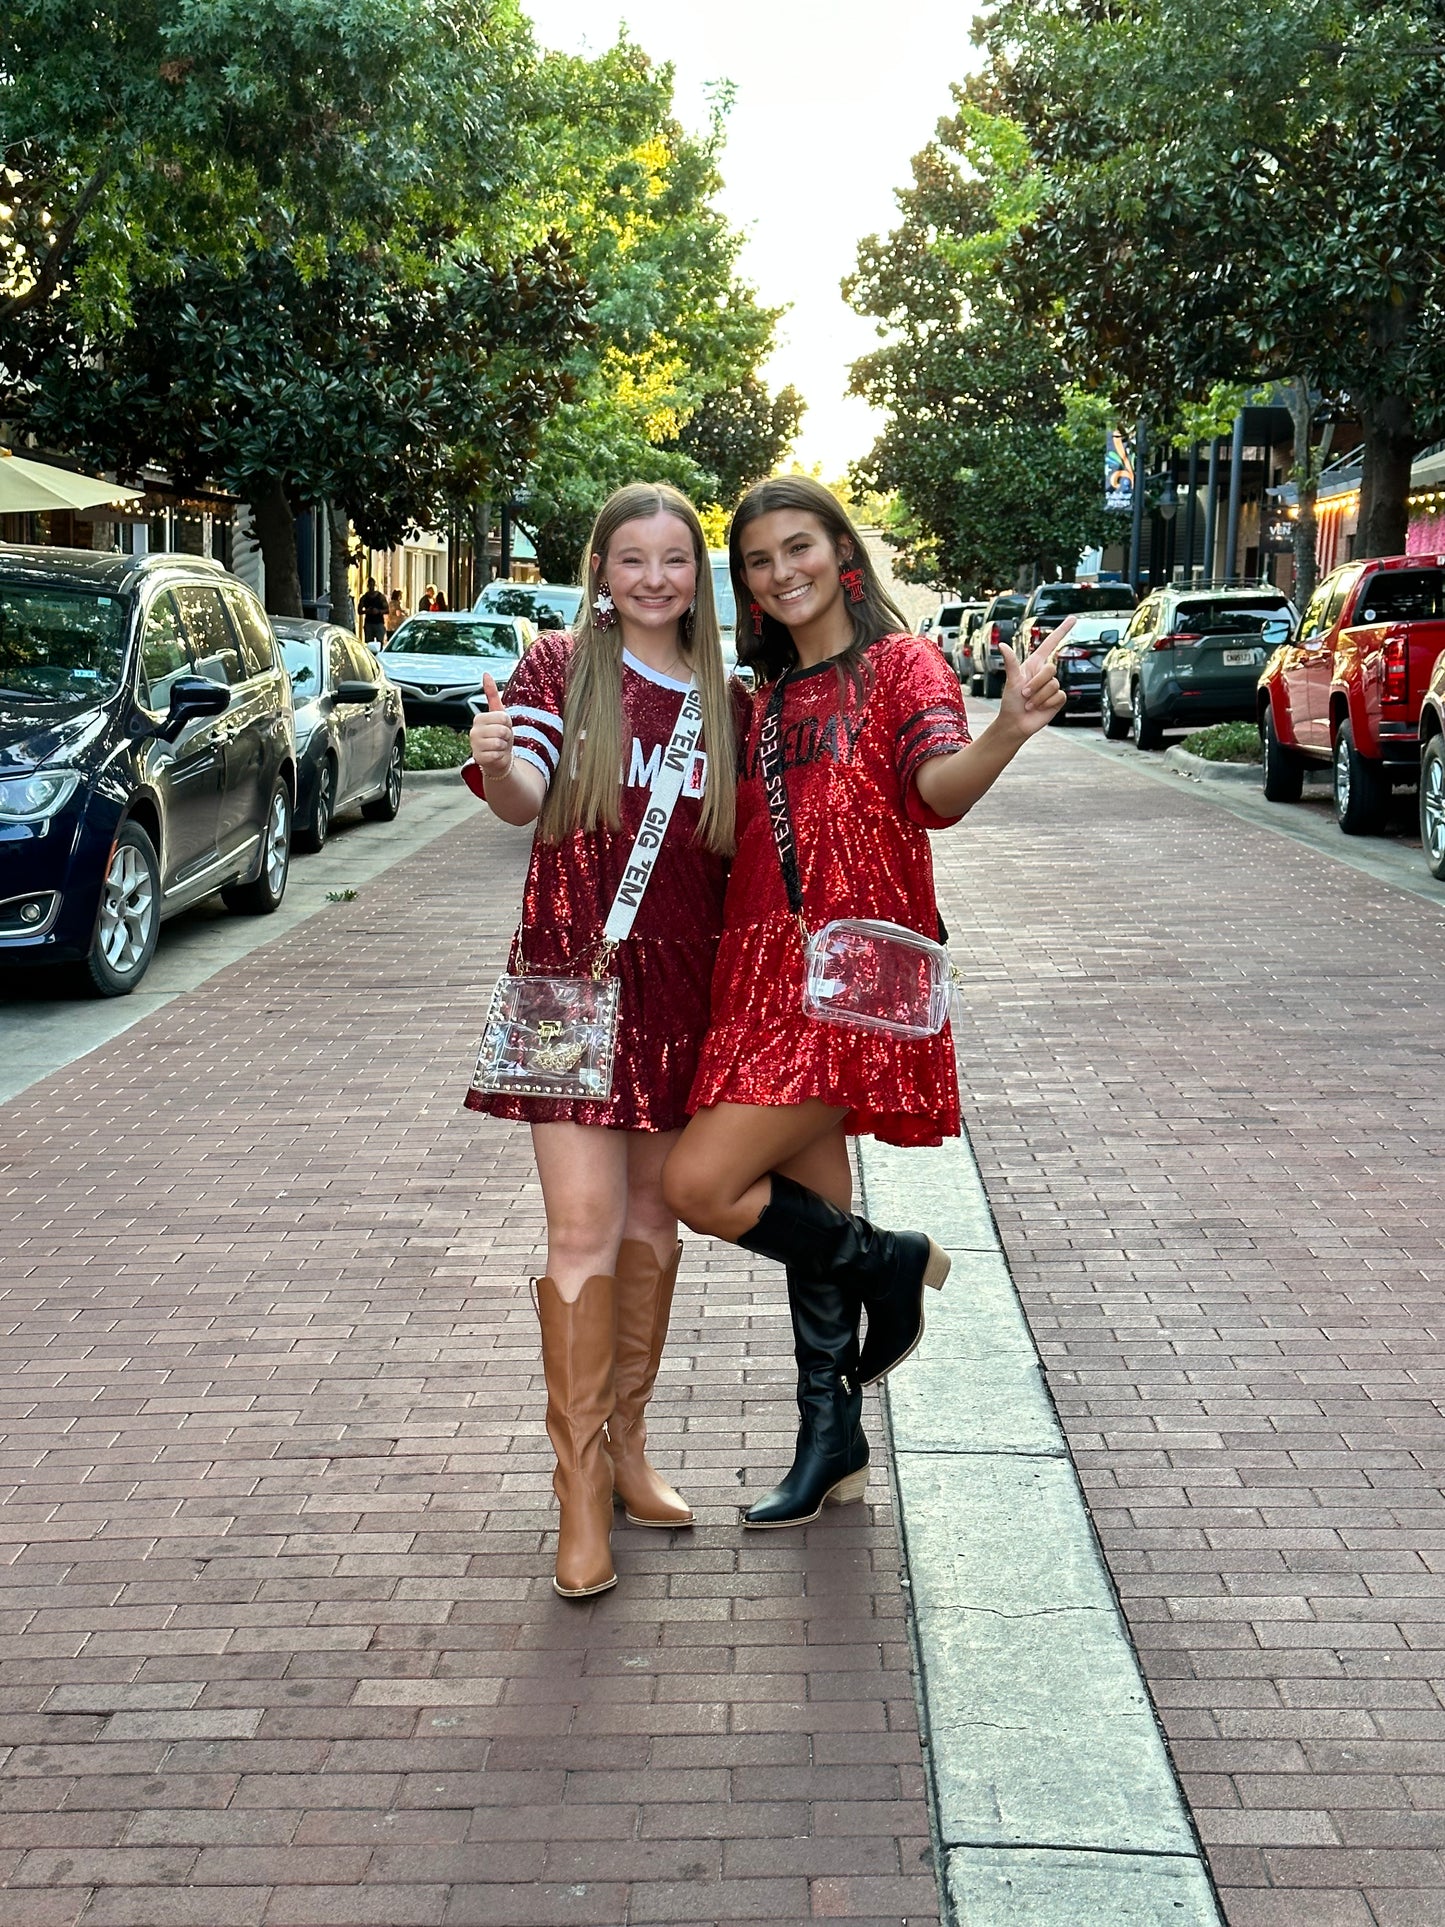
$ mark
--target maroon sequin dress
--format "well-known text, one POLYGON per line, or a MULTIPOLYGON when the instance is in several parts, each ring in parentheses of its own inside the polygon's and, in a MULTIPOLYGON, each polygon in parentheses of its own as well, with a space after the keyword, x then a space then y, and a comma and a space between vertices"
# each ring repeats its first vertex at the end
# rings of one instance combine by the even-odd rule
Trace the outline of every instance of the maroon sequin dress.
MULTIPOLYGON (((937 1144, 960 1131, 957 1077, 950 1030, 928 1039, 903 1039, 816 1021, 803 1013, 803 939, 789 907, 765 801, 757 744, 767 695, 759 695, 743 753, 738 793, 737 851, 727 889, 724 932, 713 977, 712 1018, 692 1095, 694 1110, 723 1103, 787 1106, 813 1097, 848 1109, 845 1129, 901 1145, 937 1144)), ((928 829, 947 825, 918 799, 913 780, 922 763, 970 742, 958 680, 935 645, 904 634, 875 641, 866 654, 873 682, 862 702, 841 688, 833 662, 791 672, 784 690, 782 748, 808 928, 842 917, 883 919, 936 938, 939 928, 928 829)))
MULTIPOLYGON (((705 746, 695 755, 629 938, 616 950, 610 968, 621 984, 613 1095, 606 1103, 467 1093, 467 1107, 506 1119, 533 1122, 571 1121, 588 1125, 661 1132, 681 1127, 708 1017, 710 981, 721 929, 727 862, 696 841, 706 770, 705 746)), ((507 967, 537 974, 582 975, 589 972, 661 758, 677 720, 686 683, 653 670, 623 652, 624 764, 619 830, 600 829, 554 844, 535 837, 524 892, 522 920, 507 967)), ((549 784, 557 779, 571 635, 563 633, 539 641, 523 658, 503 693, 514 722, 514 754, 540 771, 549 784)), ((734 685, 739 731, 745 726, 748 698, 734 685)), ((478 794, 482 783, 473 764, 463 775, 478 794)))

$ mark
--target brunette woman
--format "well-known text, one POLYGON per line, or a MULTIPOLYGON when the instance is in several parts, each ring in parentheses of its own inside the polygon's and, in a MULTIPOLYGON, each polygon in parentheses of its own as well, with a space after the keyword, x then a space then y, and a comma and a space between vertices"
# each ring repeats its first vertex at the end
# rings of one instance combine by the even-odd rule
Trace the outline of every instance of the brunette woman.
POLYGON ((688 688, 696 683, 703 729, 630 934, 607 964, 620 981, 618 1039, 611 1098, 604 1102, 468 1094, 471 1108, 530 1123, 546 1216, 547 1272, 535 1282, 560 1523, 554 1585, 566 1597, 589 1596, 616 1583, 609 1544, 614 1492, 636 1525, 690 1526, 692 1510, 645 1459, 645 1416, 666 1334, 681 1246, 661 1186, 662 1164, 682 1124, 708 1014, 709 983, 720 931, 726 864, 733 843, 736 735, 747 697, 725 676, 704 534, 690 502, 666 486, 636 485, 617 490, 600 511, 581 564, 586 594, 574 633, 545 634, 520 662, 502 699, 488 681, 489 708, 470 732, 475 764, 463 772, 497 815, 514 824, 538 823, 510 969, 552 975, 586 976, 603 951, 603 929, 688 688))
POLYGON ((858 534, 832 494, 807 478, 782 477, 752 488, 733 517, 729 544, 742 648, 763 682, 739 770, 737 844, 713 989, 713 1014, 693 1095, 697 1112, 667 1163, 667 1200, 689 1226, 785 1264, 798 1361, 801 1426, 794 1464, 780 1485, 745 1512, 748 1526, 788 1526, 815 1518, 823 1505, 860 1499, 866 1487, 869 1450, 861 1426, 862 1390, 907 1357, 922 1337, 924 1287, 942 1285, 950 1261, 924 1233, 882 1231, 853 1213, 846 1134, 869 1133, 898 1145, 936 1144, 960 1131, 957 1079, 950 1033, 912 1039, 813 1020, 803 1012, 803 933, 784 878, 790 860, 808 931, 836 918, 882 919, 935 939, 940 933, 927 831, 958 822, 1064 701, 1047 654, 1021 665, 1005 650, 1007 683, 997 719, 971 742, 957 679, 933 643, 915 638, 881 585, 858 534))

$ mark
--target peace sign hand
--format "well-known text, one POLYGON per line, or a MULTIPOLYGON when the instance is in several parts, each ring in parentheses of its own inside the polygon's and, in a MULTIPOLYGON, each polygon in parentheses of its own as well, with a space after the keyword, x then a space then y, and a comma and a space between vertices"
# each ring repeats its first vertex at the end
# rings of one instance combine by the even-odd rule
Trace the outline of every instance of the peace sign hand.
POLYGON ((1066 704, 1067 698, 1057 679, 1054 650, 1040 649, 1021 663, 1010 644, 1003 644, 1001 650, 1005 674, 1005 686, 1000 705, 1000 718, 1026 739, 1045 727, 1066 704))
POLYGON ((487 704, 486 711, 477 713, 468 736, 474 759, 484 778, 501 779, 509 775, 513 765, 513 725, 494 680, 490 674, 484 674, 483 688, 487 704))

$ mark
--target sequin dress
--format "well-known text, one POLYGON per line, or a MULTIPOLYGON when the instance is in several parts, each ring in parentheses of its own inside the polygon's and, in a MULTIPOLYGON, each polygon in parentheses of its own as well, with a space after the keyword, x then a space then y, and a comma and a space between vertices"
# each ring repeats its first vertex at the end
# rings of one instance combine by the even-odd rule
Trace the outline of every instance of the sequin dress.
MULTIPOLYGON (((928 832, 955 820, 931 813, 917 795, 913 781, 922 763, 970 741, 958 680, 933 643, 896 634, 877 640, 866 653, 873 683, 862 701, 842 690, 833 662, 790 672, 783 696, 782 749, 808 928, 842 917, 882 918, 935 938, 938 919, 928 832)), ((937 1144, 960 1131, 958 1089, 951 1033, 910 1040, 816 1021, 802 1011, 803 939, 788 904, 765 801, 757 746, 766 696, 759 696, 742 754, 738 794, 737 851, 727 889, 724 930, 713 978, 713 1013, 692 1095, 694 1110, 722 1103, 787 1106, 813 1097, 847 1108, 846 1130, 901 1145, 937 1144)))
MULTIPOLYGON (((682 1127, 709 1008, 709 986, 721 928, 727 861, 696 841, 706 774, 705 745, 694 756, 632 932, 614 955, 610 970, 620 981, 618 1032, 612 1098, 604 1103, 467 1092, 466 1106, 498 1117, 529 1122, 571 1121, 587 1125, 660 1132, 682 1127)), ((524 892, 521 925, 507 967, 542 974, 583 975, 590 970, 619 879, 630 854, 658 765, 676 723, 686 682, 661 674, 623 651, 624 764, 619 830, 602 829, 554 843, 535 837, 524 892)), ((571 637, 565 633, 542 639, 528 652, 508 682, 503 699, 514 720, 514 754, 552 781, 557 779, 571 637)), ((733 685, 740 735, 748 713, 747 693, 733 685)), ((480 795, 480 774, 469 764, 463 776, 480 795)))

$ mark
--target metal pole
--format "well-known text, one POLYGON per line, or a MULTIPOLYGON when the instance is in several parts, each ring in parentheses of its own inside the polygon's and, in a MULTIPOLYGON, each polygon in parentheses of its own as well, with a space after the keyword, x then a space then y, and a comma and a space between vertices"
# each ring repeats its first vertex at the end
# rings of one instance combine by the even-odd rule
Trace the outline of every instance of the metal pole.
POLYGON ((1186 506, 1183 542, 1183 568, 1185 581, 1192 581, 1193 577, 1197 523, 1197 503, 1199 456, 1199 445, 1196 440, 1190 447, 1187 474, 1188 501, 1186 506))
POLYGON ((1213 581, 1215 573, 1215 555, 1217 543, 1217 530, 1220 438, 1215 437, 1210 439, 1205 511, 1203 569, 1203 580, 1208 583, 1213 581))
POLYGON ((1137 423, 1135 453, 1130 546, 1128 568, 1128 579, 1133 588, 1138 589, 1142 548, 1142 532, 1144 497, 1144 478, 1147 453, 1147 418, 1141 415, 1137 423))
POLYGON ((1234 421, 1231 454, 1231 468, 1225 544, 1224 577, 1226 583, 1233 583, 1237 573, 1237 551, 1242 493, 1245 411, 1241 408, 1234 421))

